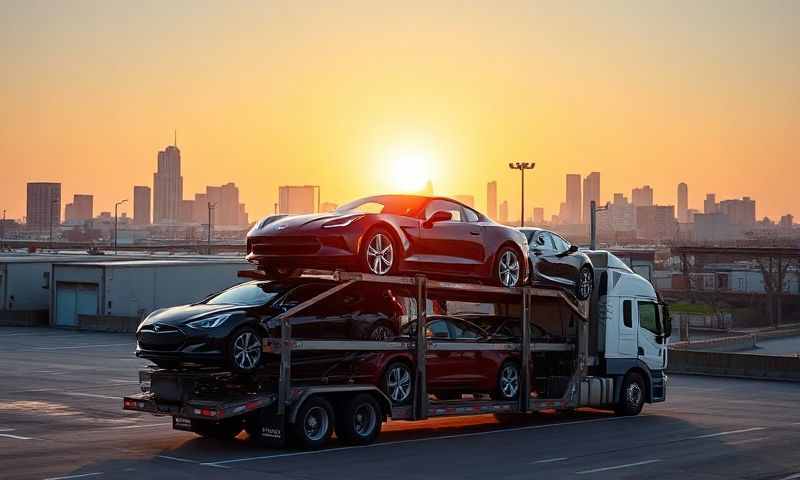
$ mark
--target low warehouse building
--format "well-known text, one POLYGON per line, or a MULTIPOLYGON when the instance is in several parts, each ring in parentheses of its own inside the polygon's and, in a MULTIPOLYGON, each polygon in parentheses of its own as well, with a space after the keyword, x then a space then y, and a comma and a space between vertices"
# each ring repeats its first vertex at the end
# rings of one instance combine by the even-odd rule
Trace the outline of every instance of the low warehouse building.
POLYGON ((83 254, 54 254, 50 255, 34 254, 5 254, 0 256, 0 325, 32 326, 37 325, 47 325, 49 317, 48 312, 50 302, 51 268, 54 263, 84 262, 102 260, 128 260, 132 257, 116 257, 94 256, 83 254))
POLYGON ((194 302, 200 300, 208 295, 244 281, 237 275, 239 271, 253 268, 249 263, 239 259, 207 261, 167 260, 142 260, 115 262, 93 262, 58 264, 53 265, 53 281, 54 287, 51 299, 51 325, 105 331, 133 332, 143 318, 156 309, 194 302))

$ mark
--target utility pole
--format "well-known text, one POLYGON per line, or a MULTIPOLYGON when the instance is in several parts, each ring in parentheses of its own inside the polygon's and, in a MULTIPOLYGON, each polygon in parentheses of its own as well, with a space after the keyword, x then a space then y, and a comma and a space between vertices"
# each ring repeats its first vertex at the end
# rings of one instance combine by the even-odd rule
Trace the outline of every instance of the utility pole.
POLYGON ((596 250, 597 246, 597 212, 601 211, 605 211, 609 208, 607 203, 605 207, 597 207, 596 203, 593 199, 590 203, 590 250, 596 250))
POLYGON ((6 209, 3 209, 2 223, 0 225, 0 251, 4 250, 5 248, 5 235, 6 213, 6 209))
POLYGON ((215 208, 215 203, 208 202, 208 237, 207 235, 208 252, 209 256, 211 254, 211 250, 212 232, 213 227, 212 218, 212 214, 215 208))
POLYGON ((54 198, 50 198, 49 225, 49 248, 52 252, 53 248, 53 207, 59 202, 54 198))
POLYGON ((117 245, 118 223, 118 207, 128 201, 125 199, 115 203, 114 212, 114 240, 113 244, 114 248, 114 254, 117 255, 117 245))
POLYGON ((274 214, 277 214, 278 212, 278 204, 276 201, 274 204, 274 214))
POLYGON ((525 213, 524 202, 525 202, 524 189, 525 182, 524 181, 525 175, 525 170, 531 170, 535 167, 535 163, 523 162, 510 162, 508 167, 514 170, 520 170, 521 174, 521 209, 520 226, 524 228, 524 217, 525 213))

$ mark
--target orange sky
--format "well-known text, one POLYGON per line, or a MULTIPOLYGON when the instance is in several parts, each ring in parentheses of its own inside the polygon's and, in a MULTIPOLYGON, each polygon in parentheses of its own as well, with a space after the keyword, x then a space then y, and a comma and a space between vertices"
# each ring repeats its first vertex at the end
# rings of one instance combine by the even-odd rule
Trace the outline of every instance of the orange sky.
POLYGON ((174 127, 183 156, 184 196, 188 198, 208 184, 237 183, 252 219, 270 212, 280 184, 321 184, 322 201, 344 202, 356 196, 400 189, 413 183, 395 163, 398 158, 424 158, 437 194, 475 194, 478 208, 485 209, 485 182, 497 179, 500 198, 510 200, 512 217, 518 216, 518 177, 505 166, 510 161, 535 161, 538 167, 528 179, 528 206, 543 206, 549 218, 564 198, 564 174, 601 171, 603 199, 646 183, 653 185, 657 203, 674 204, 677 182, 689 183, 690 207, 701 208, 705 192, 716 192, 719 199, 748 195, 757 199, 757 216, 799 215, 794 167, 800 145, 800 1, 730 2, 574 2, 568 7, 524 1, 466 7, 459 3, 404 2, 402 7, 374 2, 315 3, 237 2, 95 2, 5 1, 0 8, 0 206, 13 218, 24 216, 26 181, 62 181, 64 204, 76 193, 94 193, 96 212, 112 209, 114 200, 132 197, 132 184, 151 185, 157 151, 171 142, 174 127))

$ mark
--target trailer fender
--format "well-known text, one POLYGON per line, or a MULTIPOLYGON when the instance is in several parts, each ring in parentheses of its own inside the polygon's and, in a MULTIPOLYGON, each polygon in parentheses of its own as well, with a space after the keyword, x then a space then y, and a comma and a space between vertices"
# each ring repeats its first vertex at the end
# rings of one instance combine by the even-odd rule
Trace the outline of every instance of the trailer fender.
POLYGON ((372 385, 335 385, 333 386, 315 386, 302 388, 296 400, 292 401, 288 413, 288 419, 290 424, 296 422, 297 413, 305 401, 313 395, 320 395, 330 398, 334 404, 337 397, 348 396, 363 392, 370 393, 376 396, 381 406, 383 418, 385 421, 391 413, 391 402, 384 392, 377 387, 372 385))
POLYGON ((622 381, 625 375, 630 372, 637 372, 645 379, 645 402, 652 403, 653 397, 652 386, 653 384, 651 371, 647 365, 639 359, 615 358, 606 358, 606 374, 614 377, 614 402, 618 402, 620 397, 622 385, 622 381))

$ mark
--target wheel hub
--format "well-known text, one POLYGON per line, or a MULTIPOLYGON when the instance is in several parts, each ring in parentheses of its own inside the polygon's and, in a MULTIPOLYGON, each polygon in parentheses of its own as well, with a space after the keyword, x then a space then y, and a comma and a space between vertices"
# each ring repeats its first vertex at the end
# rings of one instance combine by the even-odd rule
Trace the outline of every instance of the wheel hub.
POLYGON ((367 264, 370 272, 379 275, 385 275, 391 269, 393 262, 393 248, 390 239, 382 233, 378 233, 372 237, 367 248, 367 264))

